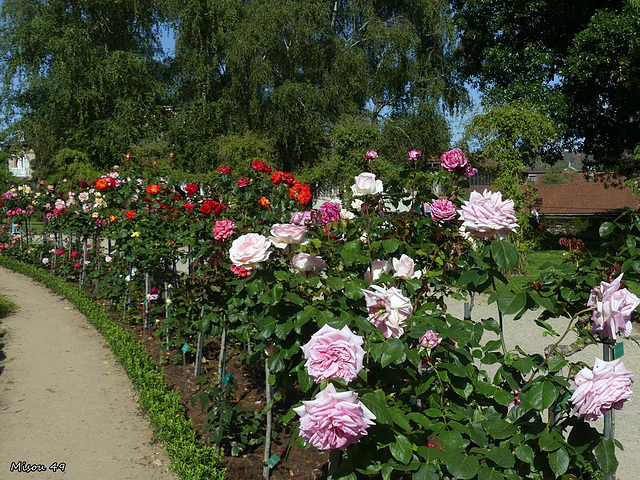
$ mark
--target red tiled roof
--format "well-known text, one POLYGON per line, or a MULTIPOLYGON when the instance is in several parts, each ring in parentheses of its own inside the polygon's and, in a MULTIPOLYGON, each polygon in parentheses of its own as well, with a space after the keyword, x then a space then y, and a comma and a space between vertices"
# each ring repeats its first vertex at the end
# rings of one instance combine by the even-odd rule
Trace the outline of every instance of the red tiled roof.
MULTIPOLYGON (((536 185, 538 189, 537 210, 542 214, 555 215, 580 214, 603 214, 620 212, 628 208, 638 208, 640 198, 634 195, 632 189, 624 186, 623 182, 627 179, 614 174, 608 173, 595 173, 591 180, 588 173, 577 172, 573 175, 568 176, 566 184, 547 184, 543 181, 545 174, 537 174, 536 185)), ((480 191, 491 187, 475 186, 471 189, 480 191)))

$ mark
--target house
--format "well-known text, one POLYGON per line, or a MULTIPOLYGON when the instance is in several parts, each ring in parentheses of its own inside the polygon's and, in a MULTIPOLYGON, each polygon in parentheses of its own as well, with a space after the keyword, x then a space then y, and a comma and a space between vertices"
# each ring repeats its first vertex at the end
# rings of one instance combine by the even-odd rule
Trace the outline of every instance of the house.
POLYGON ((16 177, 27 179, 32 178, 32 165, 35 159, 35 153, 24 139, 25 138, 13 139, 1 145, 2 150, 10 152, 7 161, 7 171, 16 177))

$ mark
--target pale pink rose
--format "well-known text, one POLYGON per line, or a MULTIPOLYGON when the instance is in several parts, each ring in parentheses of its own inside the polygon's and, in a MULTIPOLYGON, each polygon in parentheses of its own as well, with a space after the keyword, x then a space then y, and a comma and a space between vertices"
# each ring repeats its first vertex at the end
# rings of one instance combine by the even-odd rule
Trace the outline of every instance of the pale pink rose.
POLYGON ((317 272, 323 270, 327 268, 327 264, 321 257, 317 256, 313 256, 309 254, 305 253, 300 253, 293 256, 291 260, 292 269, 296 272, 317 272))
POLYGON ((310 378, 319 383, 323 380, 338 377, 348 382, 353 381, 363 366, 364 351, 362 348, 363 338, 352 333, 350 329, 346 326, 339 330, 325 324, 321 329, 312 336, 308 343, 302 347, 303 352, 306 359, 305 367, 310 378))
POLYGON ((442 340, 437 334, 437 333, 432 330, 427 330, 424 335, 420 338, 419 342, 421 346, 427 349, 431 349, 434 348, 440 344, 442 340))
POLYGON ((48 265, 50 263, 50 259, 48 257, 44 257, 43 259, 42 257, 42 264, 44 265, 48 265))
POLYGON ((632 331, 631 316, 633 312, 640 304, 640 299, 625 288, 620 289, 623 273, 610 283, 601 282, 600 286, 593 289, 589 299, 587 305, 596 307, 592 314, 592 333, 600 333, 604 336, 615 340, 618 333, 622 332, 628 338, 632 331))
POLYGON ((441 164, 444 169, 450 172, 454 172, 458 169, 464 169, 468 163, 468 161, 465 155, 460 149, 455 148, 447 152, 444 152, 441 157, 441 164))
POLYGON ((504 239, 508 233, 515 231, 518 226, 514 210, 514 204, 512 200, 502 200, 502 196, 500 192, 493 193, 486 190, 481 194, 475 191, 471 192, 469 200, 464 202, 459 213, 464 227, 466 231, 471 233, 478 238, 485 239, 489 239, 496 236, 500 239, 504 239))
POLYGON ((355 177, 355 184, 351 186, 351 189, 354 195, 354 196, 358 196, 382 193, 384 191, 383 186, 381 180, 376 180, 375 174, 366 172, 355 177))
POLYGON ((404 328, 406 324, 405 320, 413 314, 413 308, 409 299, 403 295, 399 289, 392 287, 388 289, 376 285, 372 285, 370 290, 362 290, 368 310, 368 320, 382 331, 383 336, 386 338, 390 337, 399 338, 404 332, 404 328))
POLYGON ((382 273, 389 273, 392 267, 390 262, 383 260, 374 260, 372 264, 366 271, 364 275, 364 280, 368 282, 379 280, 382 273), (372 277, 371 268, 373 268, 373 275, 372 277))
POLYGON ((307 226, 301 225, 295 225, 290 223, 288 224, 275 224, 271 227, 269 240, 278 248, 285 248, 289 245, 299 245, 306 241, 307 226))
POLYGON ((630 377, 632 376, 619 359, 608 362, 596 358, 593 369, 583 368, 574 378, 576 388, 570 400, 574 407, 571 414, 577 414, 589 421, 594 421, 603 416, 604 412, 613 408, 622 409, 623 403, 631 398, 632 394, 630 377))
POLYGON ((392 261, 394 272, 395 270, 394 276, 403 279, 408 280, 414 278, 420 278, 423 272, 419 271, 415 272, 415 264, 413 259, 405 254, 402 254, 399 259, 394 258, 392 261))
POLYGON ((334 384, 329 384, 326 388, 316 395, 315 399, 311 401, 303 401, 301 406, 293 409, 300 417, 300 436, 304 438, 306 443, 311 445, 322 451, 327 451, 336 449, 343 450, 350 445, 358 443, 360 438, 366 435, 369 427, 374 424, 375 416, 370 410, 359 401, 357 393, 352 391, 336 392, 334 384))
POLYGON ((377 152, 373 150, 370 150, 366 152, 365 157, 366 160, 370 161, 374 160, 378 158, 378 154, 377 152))
POLYGON ((408 156, 409 160, 416 161, 420 159, 422 155, 422 151, 421 150, 413 149, 408 151, 408 156))
POLYGON ((308 225, 313 224, 315 220, 315 216, 316 216, 314 211, 306 210, 308 211, 297 212, 293 212, 292 214, 290 223, 296 225, 308 225))
POLYGON ((269 249, 271 245, 270 241, 262 235, 254 233, 249 233, 236 238, 232 243, 229 253, 230 260, 236 266, 244 267, 246 269, 250 269, 256 266, 260 263, 268 259, 271 253, 269 249))
POLYGON ((213 236, 215 240, 219 241, 223 241, 230 237, 234 233, 236 226, 234 222, 230 220, 226 219, 227 220, 217 220, 213 228, 213 236))
POLYGON ((433 220, 438 221, 451 221, 455 219, 457 213, 455 204, 447 199, 439 199, 432 202, 431 207, 431 216, 433 220))

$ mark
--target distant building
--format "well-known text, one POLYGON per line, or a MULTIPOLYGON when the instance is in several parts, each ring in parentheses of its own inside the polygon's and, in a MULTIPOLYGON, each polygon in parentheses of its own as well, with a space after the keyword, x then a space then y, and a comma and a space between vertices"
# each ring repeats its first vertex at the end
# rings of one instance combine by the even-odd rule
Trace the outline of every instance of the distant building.
POLYGON ((8 171, 16 177, 28 179, 32 178, 32 163, 35 158, 34 150, 30 149, 13 155, 8 160, 8 171))

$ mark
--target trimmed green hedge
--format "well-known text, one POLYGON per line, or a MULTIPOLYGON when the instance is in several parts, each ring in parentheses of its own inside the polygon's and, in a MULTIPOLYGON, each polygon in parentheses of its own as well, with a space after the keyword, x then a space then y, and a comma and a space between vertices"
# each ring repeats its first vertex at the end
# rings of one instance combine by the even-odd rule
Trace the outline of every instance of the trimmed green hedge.
POLYGON ((7 257, 0 256, 0 265, 33 278, 67 299, 84 315, 107 340, 117 360, 124 368, 132 383, 139 393, 140 403, 148 414, 156 436, 165 446, 172 461, 171 467, 182 480, 221 480, 225 478, 224 471, 213 450, 197 439, 191 421, 187 419, 184 408, 180 405, 178 394, 167 387, 162 373, 157 370, 155 362, 149 356, 144 348, 134 337, 132 333, 125 330, 107 316, 104 310, 87 295, 60 279, 41 269, 7 257))

